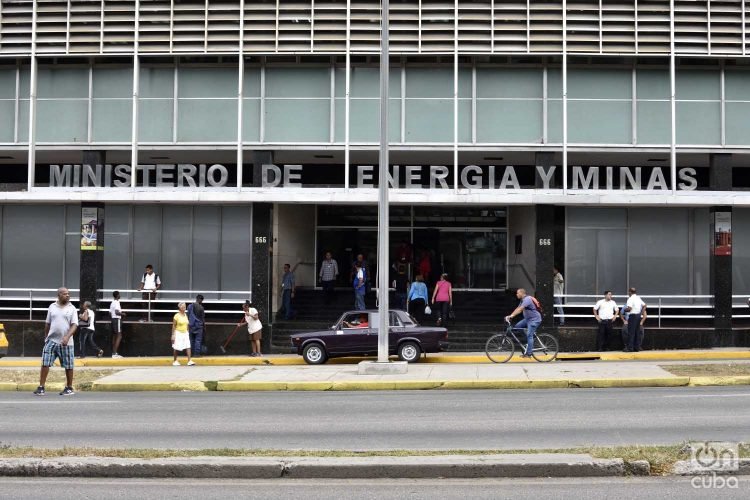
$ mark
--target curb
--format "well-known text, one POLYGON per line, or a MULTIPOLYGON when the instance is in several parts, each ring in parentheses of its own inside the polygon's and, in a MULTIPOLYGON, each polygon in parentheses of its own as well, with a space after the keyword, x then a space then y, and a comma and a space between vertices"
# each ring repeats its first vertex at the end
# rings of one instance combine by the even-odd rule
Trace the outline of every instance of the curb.
POLYGON ((50 459, 0 459, 0 476, 33 477, 59 477, 122 478, 127 477, 150 478, 214 478, 231 479, 314 478, 340 479, 363 478, 461 478, 494 477, 601 477, 625 476, 638 468, 631 467, 621 459, 594 459, 587 454, 530 454, 526 455, 461 455, 393 457, 302 457, 298 458, 208 457, 150 459, 126 459, 95 457, 77 457, 50 459))
POLYGON ((216 382, 190 381, 183 382, 105 382, 107 383, 92 382, 91 391, 98 392, 123 392, 178 391, 194 391, 199 392, 211 390, 210 385, 216 382))
POLYGON ((723 475, 750 475, 750 459, 745 458, 743 459, 739 459, 737 465, 738 466, 736 470, 711 470, 711 468, 707 468, 688 460, 676 462, 672 469, 672 474, 679 475, 706 475, 710 474, 723 475))

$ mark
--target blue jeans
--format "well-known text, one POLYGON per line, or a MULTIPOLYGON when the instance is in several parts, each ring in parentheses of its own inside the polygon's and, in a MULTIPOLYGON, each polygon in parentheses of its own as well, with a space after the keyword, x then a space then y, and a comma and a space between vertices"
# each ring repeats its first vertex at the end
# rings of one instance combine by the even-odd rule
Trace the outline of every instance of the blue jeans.
MULTIPOLYGON (((564 325, 565 320, 564 319, 564 311, 563 307, 557 307, 555 308, 559 316, 558 321, 560 326, 564 325)), ((560 297, 554 297, 553 301, 555 305, 561 306, 562 304, 562 298, 560 297)))
POLYGON ((190 328, 189 333, 191 346, 191 351, 194 356, 200 356, 202 347, 204 332, 204 326, 195 326, 190 328))
POLYGON ((287 320, 291 319, 293 314, 291 299, 291 293, 292 293, 291 289, 284 289, 282 295, 282 306, 284 310, 284 318, 287 320))
POLYGON ((355 292, 355 310, 363 311, 366 310, 365 301, 365 295, 366 294, 362 293, 355 292))
POLYGON ((514 327, 514 329, 526 329, 527 341, 526 351, 525 354, 530 356, 532 353, 534 342, 533 344, 534 335, 541 323, 541 321, 531 321, 524 319, 517 323, 514 327))

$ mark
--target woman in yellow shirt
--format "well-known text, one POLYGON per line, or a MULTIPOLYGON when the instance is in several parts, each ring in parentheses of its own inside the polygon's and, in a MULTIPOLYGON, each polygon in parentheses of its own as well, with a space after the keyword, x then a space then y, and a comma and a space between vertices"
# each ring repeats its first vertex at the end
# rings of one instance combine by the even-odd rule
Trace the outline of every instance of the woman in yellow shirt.
POLYGON ((196 364, 191 358, 191 353, 189 333, 188 327, 189 321, 186 311, 186 304, 182 301, 178 306, 179 310, 173 317, 171 342, 173 349, 173 366, 181 366, 177 358, 179 351, 186 350, 188 359, 188 367, 196 364))

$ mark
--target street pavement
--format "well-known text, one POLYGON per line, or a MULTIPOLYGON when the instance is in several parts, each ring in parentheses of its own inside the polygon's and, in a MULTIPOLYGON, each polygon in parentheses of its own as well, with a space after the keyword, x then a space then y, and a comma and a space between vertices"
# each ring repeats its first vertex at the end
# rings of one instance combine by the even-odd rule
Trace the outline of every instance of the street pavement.
POLYGON ((722 499, 746 499, 750 490, 750 477, 744 476, 737 481, 737 488, 707 489, 694 488, 690 477, 530 479, 494 479, 490 478, 459 480, 436 479, 424 480, 255 480, 194 480, 89 479, 73 478, 64 480, 0 478, 0 498, 23 500, 49 497, 53 494, 56 499, 97 499, 106 498, 110 500, 131 499, 200 498, 204 500, 235 498, 262 498, 270 500, 287 500, 291 498, 303 498, 311 500, 335 498, 358 499, 468 499, 564 499, 589 500, 643 498, 658 500, 715 498, 722 499))
POLYGON ((48 447, 79 446, 123 448, 227 448, 376 450, 393 449, 548 449, 593 445, 674 444, 689 440, 717 440, 750 442, 750 427, 744 417, 750 413, 750 387, 716 387, 452 391, 285 392, 263 392, 241 393, 205 392, 82 393, 66 398, 51 394, 41 399, 28 393, 0 392, 0 445, 48 447))

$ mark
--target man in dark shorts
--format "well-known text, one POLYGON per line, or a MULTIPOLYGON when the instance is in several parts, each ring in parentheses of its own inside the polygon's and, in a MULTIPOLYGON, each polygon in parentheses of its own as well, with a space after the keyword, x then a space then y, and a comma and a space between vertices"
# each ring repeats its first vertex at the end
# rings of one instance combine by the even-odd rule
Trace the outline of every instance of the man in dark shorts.
POLYGON ((76 309, 70 302, 70 295, 67 288, 62 287, 57 290, 58 300, 49 306, 45 324, 45 342, 42 355, 42 365, 40 375, 40 383, 34 394, 40 396, 45 396, 45 385, 50 367, 54 365, 55 360, 59 358, 61 366, 65 369, 66 377, 66 385, 60 395, 66 396, 73 395, 74 346, 73 337, 78 325, 78 317, 76 309))
POLYGON ((122 340, 122 318, 126 314, 121 310, 120 299, 120 295, 119 291, 113 291, 113 299, 110 305, 109 311, 111 319, 112 341, 112 359, 118 359, 123 357, 118 353, 121 340, 122 340))

